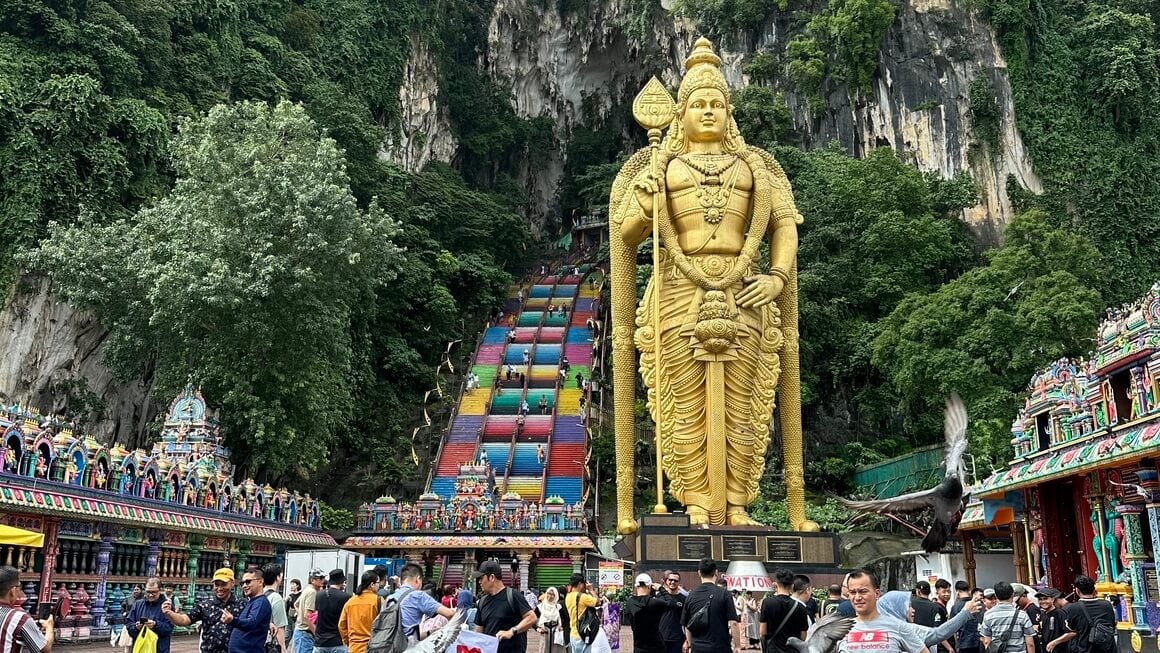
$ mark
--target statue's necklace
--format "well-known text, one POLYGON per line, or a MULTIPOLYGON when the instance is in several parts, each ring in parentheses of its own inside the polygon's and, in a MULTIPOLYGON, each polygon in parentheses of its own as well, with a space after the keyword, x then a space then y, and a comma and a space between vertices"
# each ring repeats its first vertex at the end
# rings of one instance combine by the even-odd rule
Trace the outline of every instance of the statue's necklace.
POLYGON ((726 206, 736 184, 739 168, 734 167, 739 158, 734 153, 721 156, 710 155, 698 157, 700 161, 691 156, 683 156, 679 159, 687 166, 703 176, 703 181, 693 175, 698 200, 704 212, 704 221, 715 225, 720 223, 724 218, 726 206), (732 169, 732 173, 726 183, 722 185, 721 176, 732 169))

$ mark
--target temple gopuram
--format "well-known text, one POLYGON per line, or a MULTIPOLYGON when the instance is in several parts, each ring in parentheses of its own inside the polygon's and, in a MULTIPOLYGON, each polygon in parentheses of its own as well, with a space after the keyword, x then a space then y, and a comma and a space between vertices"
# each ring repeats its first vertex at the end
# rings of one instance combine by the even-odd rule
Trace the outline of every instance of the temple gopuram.
POLYGON ((1057 587, 1067 596, 1077 575, 1084 574, 1096 580, 1099 593, 1111 599, 1118 614, 1121 649, 1140 651, 1141 638, 1154 638, 1160 623, 1160 588, 1157 583, 1156 553, 1160 538, 1160 405, 1156 381, 1160 376, 1160 282, 1140 301, 1109 314, 1097 333, 1098 349, 1085 360, 1059 360, 1032 377, 1024 407, 1012 425, 1014 457, 1008 465, 972 488, 973 498, 983 500, 969 507, 960 526, 969 557, 971 539, 1002 528, 1012 540, 1018 581, 1033 585, 1057 587))
POLYGON ((356 532, 342 544, 375 560, 415 562, 426 569, 427 577, 442 585, 460 586, 482 560, 497 559, 510 569, 512 585, 523 588, 566 585, 572 573, 582 571, 585 552, 596 549, 588 532, 585 505, 587 492, 588 424, 597 390, 588 380, 601 369, 599 276, 583 265, 547 271, 521 286, 511 286, 500 317, 484 332, 473 355, 468 382, 461 393, 432 467, 425 492, 415 502, 401 502, 388 496, 362 506, 357 515, 356 532))
POLYGON ((160 438, 149 450, 129 451, 120 446, 105 447, 92 438, 75 434, 70 426, 16 406, 0 408, 0 524, 43 534, 43 546, 0 540, 0 563, 18 568, 28 598, 23 608, 36 615, 38 603, 60 597, 63 615, 56 623, 61 642, 108 638, 110 629, 122 623, 122 601, 149 576, 157 575, 186 609, 212 589, 212 573, 223 565, 235 568, 238 578, 246 568, 280 560, 288 548, 335 547, 334 539, 321 531, 319 506, 310 496, 258 484, 251 479, 237 481, 215 419, 208 415, 202 394, 189 386, 170 405, 160 438))

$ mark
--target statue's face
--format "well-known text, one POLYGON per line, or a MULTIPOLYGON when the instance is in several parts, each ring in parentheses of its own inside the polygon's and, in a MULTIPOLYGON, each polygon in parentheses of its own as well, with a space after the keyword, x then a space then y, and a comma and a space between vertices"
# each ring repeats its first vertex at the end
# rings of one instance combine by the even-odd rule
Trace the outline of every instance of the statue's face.
POLYGON ((685 111, 682 118, 682 125, 689 140, 696 142, 716 142, 724 140, 728 119, 728 107, 726 99, 719 90, 712 88, 702 88, 692 92, 687 101, 685 111))

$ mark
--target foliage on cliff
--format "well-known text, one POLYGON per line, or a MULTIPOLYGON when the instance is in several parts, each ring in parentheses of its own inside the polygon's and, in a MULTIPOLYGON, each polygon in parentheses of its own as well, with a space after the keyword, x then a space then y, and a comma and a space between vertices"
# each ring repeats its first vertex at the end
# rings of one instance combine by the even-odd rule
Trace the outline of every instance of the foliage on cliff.
MULTIPOLYGON (((76 301, 97 309, 116 333, 127 334, 110 363, 122 374, 159 371, 157 397, 178 380, 177 359, 200 372, 213 402, 221 402, 240 461, 266 478, 313 472, 326 496, 342 493, 326 463, 337 460, 343 482, 359 483, 373 474, 375 488, 422 480, 406 455, 423 393, 435 385, 434 372, 448 342, 471 335, 496 304, 525 251, 510 245, 528 240, 518 192, 499 197, 477 189, 498 187, 514 163, 497 166, 468 185, 450 168, 408 175, 379 160, 381 145, 399 115, 398 94, 413 27, 433 35, 452 34, 464 15, 477 16, 491 4, 456 0, 433 6, 411 1, 324 0, 210 3, 95 0, 81 3, 15 0, 0 4, 0 269, 10 276, 15 255, 36 246, 55 221, 60 240, 48 245, 39 264, 73 281, 76 301), (394 245, 363 253, 364 270, 353 280, 320 256, 340 242, 327 240, 316 262, 304 257, 310 244, 293 241, 299 255, 267 278, 237 257, 206 258, 208 247, 289 239, 283 219, 257 220, 242 242, 197 241, 193 232, 178 239, 201 264, 256 273, 248 287, 234 287, 212 274, 179 291, 164 285, 177 279, 125 273, 124 257, 142 254, 144 266, 159 269, 176 256, 157 242, 88 242, 103 230, 124 236, 177 227, 181 217, 226 222, 230 206, 247 198, 221 196, 200 208, 173 186, 175 176, 187 177, 173 158, 171 139, 183 117, 200 117, 217 104, 253 100, 270 104, 282 99, 296 102, 333 143, 332 171, 293 169, 276 182, 237 164, 221 188, 263 189, 257 196, 308 190, 321 173, 349 224, 359 216, 391 216, 394 245), (238 336, 269 356, 248 358, 224 345, 225 330, 239 327, 220 318, 229 303, 258 330, 238 336), (302 297, 282 293, 246 306, 274 279, 310 291, 302 297), (329 282, 314 286, 295 276, 308 269, 329 282), (118 282, 98 292, 93 274, 118 282), (265 364, 270 368, 250 379, 243 374, 265 364), (371 470, 351 475, 352 459, 371 470), (260 433, 261 453, 245 443, 260 433), (313 341, 309 333, 336 337, 328 342, 313 341), (74 241, 78 252, 58 249, 74 241), (77 268, 81 259, 100 268, 77 268)), ((468 123, 458 132, 484 156, 506 151, 517 159, 536 129, 515 120, 516 138, 476 133, 468 123)), ((492 115, 475 104, 477 118, 499 124, 513 114, 496 89, 501 105, 492 115)), ((469 52, 453 52, 443 60, 447 65, 470 58, 469 52)), ((475 93, 470 86, 448 92, 475 93)), ((305 130, 305 114, 294 119, 305 130)))
POLYGON ((1109 302, 1127 301, 1143 293, 1160 275, 1160 160, 1155 153, 1160 150, 1160 37, 1155 26, 1159 15, 1155 6, 1130 0, 1068 2, 1063 0, 985 0, 980 4, 998 33, 1014 95, 1017 123, 1046 191, 1035 203, 1045 208, 1053 224, 1073 229, 1093 239, 1109 272, 1097 284, 1109 302))

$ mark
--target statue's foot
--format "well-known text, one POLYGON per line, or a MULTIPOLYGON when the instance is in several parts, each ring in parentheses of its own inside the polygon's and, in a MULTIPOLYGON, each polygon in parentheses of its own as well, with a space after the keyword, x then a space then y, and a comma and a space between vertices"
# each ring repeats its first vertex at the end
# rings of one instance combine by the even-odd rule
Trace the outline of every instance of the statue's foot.
POLYGON ((734 526, 740 526, 761 525, 759 522, 751 518, 743 507, 735 507, 729 509, 726 516, 726 524, 734 526))
POLYGON ((704 526, 709 524, 709 515, 707 510, 698 506, 691 505, 687 507, 687 513, 691 525, 698 526, 704 526))

